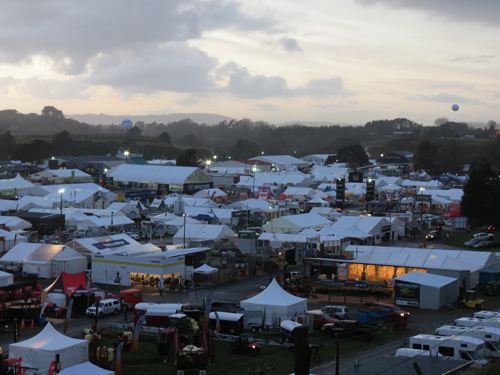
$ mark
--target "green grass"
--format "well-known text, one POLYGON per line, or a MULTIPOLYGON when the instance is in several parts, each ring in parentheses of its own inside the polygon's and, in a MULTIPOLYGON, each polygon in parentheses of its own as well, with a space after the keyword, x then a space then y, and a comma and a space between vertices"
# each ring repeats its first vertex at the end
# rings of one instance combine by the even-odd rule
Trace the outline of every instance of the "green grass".
MULTIPOLYGON (((259 354, 254 356, 244 355, 231 355, 230 342, 214 341, 215 347, 215 358, 207 368, 210 374, 246 374, 248 368, 255 370, 258 366, 262 366, 266 364, 274 366, 274 370, 266 372, 266 374, 286 374, 294 372, 294 350, 284 350, 281 346, 269 345, 261 345, 261 350, 259 354)), ((132 353, 125 350, 122 353, 122 375, 130 375, 139 373, 148 374, 162 373, 167 374, 175 374, 176 368, 172 362, 164 363, 164 357, 157 352, 156 343, 148 342, 140 342, 138 352, 132 353)), ((396 332, 382 332, 372 341, 362 341, 346 339, 340 341, 340 357, 370 347, 377 346, 390 340, 397 340, 405 335, 404 331, 396 332)), ((309 336, 309 344, 321 344, 320 353, 322 362, 335 360, 336 343, 335 338, 329 337, 319 332, 315 332, 309 336)), ((255 334, 255 337, 266 338, 271 341, 281 341, 277 335, 255 334)), ((103 345, 111 346, 116 341, 109 338, 103 338, 103 345)), ((185 375, 198 374, 198 369, 185 370, 185 375)), ((311 367, 318 365, 319 361, 311 361, 311 367)))

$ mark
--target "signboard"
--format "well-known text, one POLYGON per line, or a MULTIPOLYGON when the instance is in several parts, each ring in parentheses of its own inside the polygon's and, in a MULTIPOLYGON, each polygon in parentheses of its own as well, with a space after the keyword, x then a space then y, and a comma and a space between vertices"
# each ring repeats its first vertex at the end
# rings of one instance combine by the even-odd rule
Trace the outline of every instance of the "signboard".
POLYGON ((208 181, 210 182, 196 183, 189 183, 183 184, 183 194, 192 194, 204 189, 212 189, 213 187, 213 181, 208 181))
POLYGON ((279 193, 278 200, 285 200, 287 199, 286 194, 281 193, 280 195, 279 193))
POLYGON ((391 217, 395 217, 408 218, 412 218, 413 214, 411 213, 391 213, 391 217))
POLYGON ((169 194, 169 184, 158 184, 157 191, 157 195, 169 194))
POLYGON ((127 241, 123 239, 119 240, 105 242, 102 242, 91 244, 95 247, 100 250, 102 250, 108 248, 112 248, 122 246, 130 245, 131 244, 127 241))
POLYGON ((460 212, 460 203, 450 203, 450 211, 453 212, 460 212))
POLYGON ((306 240, 307 243, 316 243, 320 242, 320 235, 316 235, 318 236, 311 237, 307 237, 306 240))
POLYGON ((390 225, 385 225, 381 227, 381 232, 387 232, 391 230, 391 225, 389 224, 390 225))
POLYGON ((262 193, 269 193, 270 195, 271 191, 271 189, 268 185, 267 187, 258 187, 258 190, 259 194, 262 193))
POLYGON ((244 210, 242 211, 232 211, 231 213, 231 217, 247 217, 249 214, 249 210, 244 210))
POLYGON ((345 189, 346 191, 345 184, 345 179, 338 179, 336 183, 336 206, 339 208, 343 208, 344 204, 345 196, 345 189))
POLYGON ((278 256, 276 257, 272 257, 271 256, 270 261, 278 265, 284 265, 285 261, 285 257, 283 256, 278 256))
POLYGON ((395 301, 397 305, 419 307, 420 299, 420 284, 413 283, 402 281, 395 279, 395 301))
POLYGON ((249 239, 256 238, 256 233, 252 231, 240 231, 242 232, 238 232, 238 238, 245 239, 249 239))
POLYGON ((374 200, 375 196, 375 180, 368 180, 367 182, 365 198, 365 202, 368 202, 374 200))
POLYGON ((349 180, 349 182, 356 183, 362 183, 363 181, 363 173, 357 172, 350 172, 348 176, 349 180))
POLYGON ((104 176, 104 184, 108 184, 112 185, 114 182, 114 178, 110 176, 104 176))
POLYGON ((431 202, 432 200, 432 195, 430 195, 416 194, 415 196, 414 194, 415 202, 431 202))

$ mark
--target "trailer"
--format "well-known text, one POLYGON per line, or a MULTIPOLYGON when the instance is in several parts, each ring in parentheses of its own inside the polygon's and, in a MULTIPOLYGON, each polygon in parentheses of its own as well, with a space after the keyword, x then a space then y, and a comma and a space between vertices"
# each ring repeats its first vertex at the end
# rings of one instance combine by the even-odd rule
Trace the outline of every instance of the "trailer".
POLYGON ((302 326, 302 324, 289 320, 285 320, 281 322, 279 333, 280 331, 280 336, 282 343, 282 347, 285 349, 290 349, 294 347, 294 329, 297 327, 302 326))
POLYGON ((479 319, 475 318, 470 318, 464 317, 455 320, 455 325, 458 326, 471 327, 482 326, 489 327, 500 328, 500 318, 479 319))
POLYGON ((500 339, 500 329, 492 327, 485 327, 481 326, 477 327, 468 327, 448 325, 445 325, 436 329, 436 334, 442 336, 448 336, 459 335, 468 337, 472 337, 483 340, 485 343, 485 350, 484 355, 487 357, 499 357, 500 355, 499 349, 500 339))
POLYGON ((459 360, 474 361, 472 367, 480 367, 488 363, 484 358, 484 341, 473 337, 457 336, 439 336, 422 334, 411 337, 410 338, 410 349, 426 350, 430 352, 430 355, 437 356, 440 354, 451 359, 459 360))

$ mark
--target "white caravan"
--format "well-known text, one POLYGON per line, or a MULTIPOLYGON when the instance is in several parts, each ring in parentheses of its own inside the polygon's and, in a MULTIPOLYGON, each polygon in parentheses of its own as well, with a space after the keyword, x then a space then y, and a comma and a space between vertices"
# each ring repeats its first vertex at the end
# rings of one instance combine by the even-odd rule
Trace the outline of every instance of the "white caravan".
MULTIPOLYGON (((412 358, 418 356, 430 356, 431 352, 427 350, 423 350, 407 348, 401 348, 396 351, 396 357, 410 357, 412 358)), ((438 357, 443 357, 443 355, 438 353, 438 357)))
POLYGON ((479 319, 485 319, 496 318, 500 318, 500 312, 494 311, 490 311, 482 310, 484 311, 476 312, 474 314, 474 318, 479 319))
POLYGON ((468 318, 464 317, 455 320, 455 325, 458 326, 472 327, 479 326, 487 326, 491 327, 498 328, 500 329, 500 318, 479 319, 475 318, 468 318))
POLYGON ((485 341, 485 350, 484 355, 487 357, 500 357, 499 347, 500 349, 500 329, 492 327, 483 326, 471 327, 445 325, 436 329, 436 334, 442 336, 450 336, 457 335, 476 338, 485 341))
POLYGON ((451 336, 440 336, 421 334, 410 338, 410 349, 428 350, 432 356, 437 356, 440 354, 455 360, 459 360, 474 361, 473 367, 480 367, 488 362, 484 359, 484 341, 482 340, 471 337, 451 336))

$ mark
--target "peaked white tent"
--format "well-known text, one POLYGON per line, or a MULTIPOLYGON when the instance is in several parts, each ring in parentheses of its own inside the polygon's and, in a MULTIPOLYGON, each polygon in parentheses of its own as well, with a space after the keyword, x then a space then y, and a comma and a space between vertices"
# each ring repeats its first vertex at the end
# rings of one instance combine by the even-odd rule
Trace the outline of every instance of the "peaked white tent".
POLYGON ((203 264, 203 265, 195 269, 193 269, 193 273, 210 274, 218 271, 216 270, 218 269, 208 266, 207 264, 203 264))
POLYGON ((265 325, 271 325, 277 322, 278 318, 282 321, 290 319, 296 315, 307 311, 307 299, 294 296, 282 289, 275 279, 274 279, 265 290, 255 296, 240 302, 240 306, 245 310, 252 311, 262 311, 265 315, 265 325))
POLYGON ((0 287, 3 287, 11 285, 14 283, 14 278, 13 274, 6 272, 0 271, 0 287))
POLYGON ((35 374, 44 375, 48 374, 49 366, 55 360, 55 356, 59 354, 61 369, 65 369, 69 367, 83 363, 88 362, 89 357, 87 340, 74 339, 66 336, 57 331, 49 322, 39 334, 27 340, 17 343, 9 344, 9 358, 23 358, 23 364, 34 369, 28 369, 26 374, 35 374))
POLYGON ((182 244, 191 242, 195 242, 211 240, 215 241, 220 240, 231 237, 235 239, 237 235, 228 226, 224 225, 193 224, 192 224, 186 224, 185 229, 181 228, 173 237, 173 245, 182 244))
POLYGON ((90 375, 88 374, 97 375, 115 375, 115 371, 108 370, 97 366, 89 362, 84 363, 80 364, 66 368, 66 369, 59 372, 59 375, 90 375))

